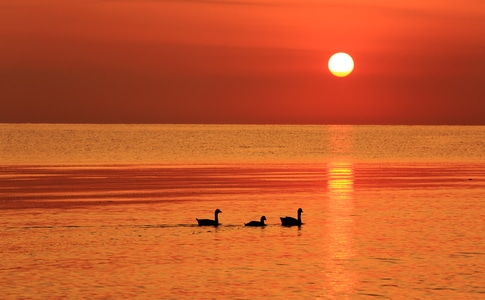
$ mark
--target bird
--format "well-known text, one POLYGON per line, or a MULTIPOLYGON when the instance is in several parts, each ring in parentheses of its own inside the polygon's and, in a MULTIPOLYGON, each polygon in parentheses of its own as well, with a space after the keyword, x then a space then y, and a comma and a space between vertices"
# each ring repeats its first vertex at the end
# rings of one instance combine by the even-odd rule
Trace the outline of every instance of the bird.
POLYGON ((258 227, 265 226, 267 225, 263 222, 266 220, 267 220, 265 216, 262 216, 260 220, 261 221, 251 221, 247 223, 245 223, 245 226, 249 226, 258 227))
POLYGON ((297 212, 298 216, 298 218, 296 219, 292 217, 280 217, 282 225, 283 226, 300 226, 303 224, 301 220, 301 213, 303 212, 302 208, 299 208, 297 212))
POLYGON ((199 226, 217 226, 219 225, 218 218, 218 214, 223 212, 219 209, 216 209, 214 212, 215 217, 214 220, 210 219, 200 219, 196 218, 197 221, 199 226))

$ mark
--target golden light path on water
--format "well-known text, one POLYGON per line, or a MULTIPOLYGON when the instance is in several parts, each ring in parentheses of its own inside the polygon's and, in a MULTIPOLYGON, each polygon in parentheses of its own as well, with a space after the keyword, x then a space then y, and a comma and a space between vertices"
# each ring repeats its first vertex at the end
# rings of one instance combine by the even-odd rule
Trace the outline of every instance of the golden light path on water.
POLYGON ((328 213, 327 220, 327 234, 326 249, 327 269, 324 274, 326 284, 325 288, 330 297, 336 298, 345 295, 350 295, 355 292, 356 278, 349 266, 350 260, 354 255, 353 238, 352 234, 354 225, 353 218, 354 202, 353 204, 354 176, 353 164, 349 160, 348 156, 351 151, 351 131, 348 127, 332 126, 330 132, 330 144, 333 152, 336 156, 335 160, 327 164, 328 213))
POLYGON ((355 286, 355 275, 351 273, 350 269, 348 265, 351 258, 354 254, 352 230, 354 225, 353 222, 352 212, 354 208, 353 199, 353 171, 351 163, 339 162, 333 162, 328 164, 328 200, 327 235, 326 248, 328 260, 326 264, 329 271, 324 272, 325 281, 328 285, 325 289, 333 295, 349 295, 353 293, 355 286))

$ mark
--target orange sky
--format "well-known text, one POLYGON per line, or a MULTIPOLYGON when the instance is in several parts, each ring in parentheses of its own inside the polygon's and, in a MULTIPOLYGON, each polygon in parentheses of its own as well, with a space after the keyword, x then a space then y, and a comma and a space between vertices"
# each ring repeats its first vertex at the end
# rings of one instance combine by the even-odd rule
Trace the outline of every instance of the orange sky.
POLYGON ((251 123, 346 124, 485 124, 485 2, 476 0, 407 0, 403 1, 369 0, 71 0, 0 0, 0 122, 125 123, 251 123), (346 78, 334 78, 325 67, 331 54, 340 51, 348 52, 355 60, 355 71, 346 78))

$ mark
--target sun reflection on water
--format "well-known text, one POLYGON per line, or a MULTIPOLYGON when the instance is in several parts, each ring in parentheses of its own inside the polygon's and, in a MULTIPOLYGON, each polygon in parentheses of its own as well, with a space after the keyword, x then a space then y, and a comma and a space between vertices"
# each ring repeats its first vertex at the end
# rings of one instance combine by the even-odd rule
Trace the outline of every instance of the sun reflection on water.
POLYGON ((353 238, 353 228, 354 224, 353 215, 354 205, 353 201, 354 183, 354 167, 349 158, 351 143, 351 127, 336 127, 330 129, 330 145, 333 147, 332 152, 338 156, 335 160, 328 163, 327 168, 328 210, 327 223, 327 238, 325 243, 326 259, 325 263, 326 267, 324 271, 326 296, 330 298, 341 299, 345 299, 354 294, 356 282, 356 274, 352 271, 351 264, 351 259, 354 255, 353 238))
POLYGON ((339 162, 331 162, 328 167, 328 187, 331 199, 350 200, 353 189, 353 167, 351 163, 339 162))

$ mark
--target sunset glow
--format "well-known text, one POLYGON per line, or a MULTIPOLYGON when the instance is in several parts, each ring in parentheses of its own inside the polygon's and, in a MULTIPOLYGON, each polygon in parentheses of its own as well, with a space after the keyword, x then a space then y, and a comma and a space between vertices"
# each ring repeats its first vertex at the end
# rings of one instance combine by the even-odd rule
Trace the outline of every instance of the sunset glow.
MULTIPOLYGON (((0 37, 4 46, 0 51, 0 122, 89 123, 215 123, 344 124, 485 124, 484 84, 485 8, 479 1, 371 1, 339 0, 319 1, 307 0, 283 2, 272 0, 210 1, 116 1, 6 0, 0 2, 0 37), (343 50, 352 56, 358 68, 343 80, 329 75, 326 66, 330 55, 343 50)), ((337 77, 347 72, 336 69, 337 77)))

